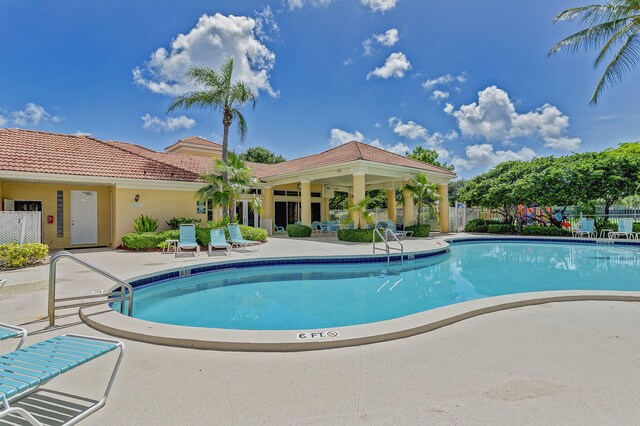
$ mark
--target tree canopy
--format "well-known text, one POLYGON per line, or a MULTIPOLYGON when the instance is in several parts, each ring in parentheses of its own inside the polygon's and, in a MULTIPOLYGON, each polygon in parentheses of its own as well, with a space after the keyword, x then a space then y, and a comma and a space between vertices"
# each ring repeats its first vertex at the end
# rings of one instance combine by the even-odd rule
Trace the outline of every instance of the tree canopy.
POLYGON ((430 164, 446 169, 450 170, 454 170, 454 166, 449 164, 438 161, 439 154, 435 149, 425 148, 421 146, 417 146, 412 153, 408 153, 407 157, 430 164))
POLYGON ((286 158, 284 156, 276 154, 264 147, 257 146, 250 148, 244 153, 239 156, 245 161, 257 163, 270 164, 275 164, 280 163, 286 161, 286 158))

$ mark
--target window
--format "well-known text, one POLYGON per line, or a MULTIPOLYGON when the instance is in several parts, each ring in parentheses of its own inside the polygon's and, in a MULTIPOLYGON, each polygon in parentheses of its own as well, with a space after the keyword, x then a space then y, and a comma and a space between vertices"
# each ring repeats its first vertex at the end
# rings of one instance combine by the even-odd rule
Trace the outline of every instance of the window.
POLYGON ((321 197, 321 193, 317 192, 311 192, 311 197, 321 197))
POLYGON ((274 196, 286 196, 286 191, 278 190, 274 190, 274 196))

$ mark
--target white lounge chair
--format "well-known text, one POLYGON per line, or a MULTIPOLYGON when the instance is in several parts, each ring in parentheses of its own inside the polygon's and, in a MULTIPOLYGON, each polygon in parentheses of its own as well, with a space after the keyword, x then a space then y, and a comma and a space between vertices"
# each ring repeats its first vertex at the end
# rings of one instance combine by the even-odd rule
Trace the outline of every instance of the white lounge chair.
POLYGON ((596 238, 595 224, 594 219, 581 219, 578 224, 578 227, 571 233, 574 237, 586 235, 584 236, 596 238))
POLYGON ((212 249, 225 249, 225 255, 229 256, 231 254, 230 249, 231 251, 231 245, 227 242, 224 229, 210 229, 210 241, 208 245, 208 255, 211 256, 212 254, 212 249))
POLYGON ((27 337, 27 333, 26 329, 7 324, 0 323, 0 341, 6 340, 14 338, 20 338, 20 339, 16 347, 16 350, 20 349, 27 337))
POLYGON ((238 224, 229 224, 227 227, 229 231, 230 237, 229 241, 231 242, 231 247, 244 247, 257 246, 257 250, 259 250, 261 245, 262 244, 258 241, 245 240, 242 236, 241 230, 238 224))
POLYGON ((199 255, 200 251, 200 247, 196 240, 196 234, 195 225, 191 224, 181 224, 179 230, 179 241, 177 245, 177 249, 175 255, 175 257, 184 250, 195 250, 193 253, 194 257, 199 255))
POLYGON ((94 403, 86 410, 73 412, 64 408, 65 414, 73 417, 63 425, 69 425, 77 423, 105 405, 124 354, 124 344, 118 340, 70 334, 49 339, 15 351, 0 356, 0 419, 8 420, 12 424, 20 424, 43 425, 36 417, 40 417, 49 424, 48 413, 34 404, 26 403, 13 406, 12 404, 25 398, 37 391, 40 387, 54 378, 119 348, 119 354, 102 398, 94 403))
POLYGON ((633 231, 633 219, 621 219, 618 224, 618 230, 609 233, 609 238, 619 238, 623 236, 628 239, 632 239, 636 237, 633 231))

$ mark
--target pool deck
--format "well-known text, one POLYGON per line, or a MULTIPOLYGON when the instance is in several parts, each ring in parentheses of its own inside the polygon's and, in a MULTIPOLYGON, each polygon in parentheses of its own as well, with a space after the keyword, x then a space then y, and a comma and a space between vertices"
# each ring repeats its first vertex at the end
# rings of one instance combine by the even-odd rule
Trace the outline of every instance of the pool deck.
MULTIPOLYGON (((636 424, 640 413, 639 401, 640 306, 639 302, 583 301, 544 304, 511 309, 482 315, 422 334, 382 343, 329 350, 291 353, 259 353, 210 351, 162 346, 126 340, 127 354, 107 405, 82 424, 138 425, 151 424, 427 424, 636 424)), ((30 332, 27 345, 66 332, 101 335, 81 322, 75 313, 60 319, 63 328, 45 332, 46 322, 40 321, 46 314, 47 265, 24 270, 0 273, 9 281, 0 292, 0 321, 25 325, 30 332)), ((73 251, 82 258, 125 279, 167 269, 226 259, 222 256, 193 258, 153 253, 132 253, 98 249, 73 251)), ((371 253, 371 244, 347 244, 325 237, 312 240, 273 238, 257 253, 233 253, 233 259, 293 256, 359 255, 371 253)), ((110 283, 64 259, 59 266, 59 296, 109 288, 110 283)), ((96 368, 82 368, 51 383, 51 387, 81 395, 95 393, 99 388, 94 383, 107 381, 98 359, 96 368)), ((427 240, 406 240, 405 251, 421 251, 436 247, 440 237, 427 240)))

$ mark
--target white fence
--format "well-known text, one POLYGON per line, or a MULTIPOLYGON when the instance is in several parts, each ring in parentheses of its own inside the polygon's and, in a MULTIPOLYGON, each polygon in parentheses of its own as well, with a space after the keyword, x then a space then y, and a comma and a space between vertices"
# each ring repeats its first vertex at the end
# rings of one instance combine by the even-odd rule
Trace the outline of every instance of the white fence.
POLYGON ((0 244, 6 244, 14 242, 19 244, 30 243, 40 243, 42 234, 41 225, 41 212, 37 211, 2 211, 0 214, 0 244))

